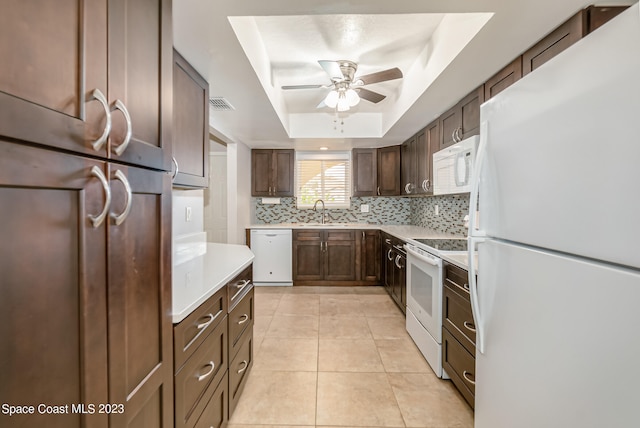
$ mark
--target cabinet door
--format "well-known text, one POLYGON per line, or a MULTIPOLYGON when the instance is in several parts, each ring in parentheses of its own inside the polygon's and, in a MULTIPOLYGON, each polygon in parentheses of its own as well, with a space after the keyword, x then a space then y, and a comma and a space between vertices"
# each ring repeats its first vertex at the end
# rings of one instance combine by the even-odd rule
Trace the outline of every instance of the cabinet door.
POLYGON ((162 170, 171 170, 172 76, 172 41, 171 0, 140 0, 136 1, 114 0, 109 2, 109 62, 108 71, 109 99, 113 108, 117 108, 112 113, 112 129, 110 135, 110 158, 125 162, 162 170), (126 119, 127 114, 130 118, 130 126, 126 119), (122 103, 119 109, 117 99, 122 103), (127 136, 130 132, 130 137, 127 144, 127 136))
POLYGON ((416 138, 415 136, 401 145, 401 195, 407 195, 414 194, 416 189, 416 138))
POLYGON ((173 114, 174 126, 172 150, 177 166, 177 172, 173 182, 173 186, 208 187, 209 157, 209 108, 208 95, 209 87, 207 81, 174 49, 173 82, 173 114))
POLYGON ((384 250, 383 256, 384 270, 384 284, 385 288, 390 295, 393 295, 394 275, 395 266, 394 262, 396 254, 395 253, 392 246, 390 237, 387 235, 384 240, 383 248, 384 250))
POLYGON ((109 311, 109 398, 111 403, 125 403, 126 412, 122 414, 111 414, 110 423, 112 427, 173 427, 173 381, 171 301, 171 187, 169 174, 119 165, 111 165, 112 216, 126 215, 118 220, 110 217, 108 266, 109 272, 108 303, 109 311))
POLYGON ((274 188, 273 195, 282 197, 289 196, 294 196, 294 170, 295 154, 294 150, 273 150, 274 161, 273 168, 273 186, 274 188))
POLYGON ((336 231, 330 230, 324 232, 325 236, 324 255, 324 280, 331 281, 353 281, 356 277, 356 259, 355 261, 356 252, 355 231, 336 231))
POLYGON ((419 145, 417 149, 419 158, 419 162, 426 162, 426 169, 427 173, 423 171, 422 180, 417 184, 420 184, 420 189, 426 194, 433 194, 433 154, 439 150, 440 146, 440 132, 439 121, 435 120, 425 128, 425 133, 424 137, 425 141, 422 150, 419 145), (424 159, 425 154, 419 150, 426 151, 426 161, 424 159))
POLYGON ((522 56, 520 56, 484 83, 484 89, 485 93, 484 100, 488 100, 510 86, 522 77, 522 56))
MULTIPOLYGON (((0 141, 0 234, 2 241, 0 248, 0 363, 2 380, 0 384, 0 403, 12 403, 18 405, 98 403, 108 403, 107 375, 106 232, 108 218, 95 228, 90 217, 105 211, 105 191, 99 176, 107 185, 105 164, 98 161, 0 141)), ((67 428, 74 427, 107 427, 107 416, 98 412, 94 414, 39 415, 0 416, 0 425, 67 428)))
POLYGON ((418 133, 415 138, 416 142, 415 156, 416 160, 416 194, 428 194, 431 184, 431 157, 430 142, 427 137, 427 127, 418 133))
POLYGON ((54 2, 2 1, 0 17, 0 56, 2 63, 0 74, 0 134, 7 138, 32 142, 101 157, 106 157, 106 143, 95 149, 91 144, 99 140, 105 129, 108 107, 106 97, 103 104, 90 95, 98 89, 103 96, 107 97, 107 1, 60 0, 54 2))
POLYGON ((296 230, 293 234, 293 281, 323 280, 323 266, 324 262, 323 251, 324 251, 323 234, 321 230, 310 230, 304 231, 296 230))
POLYGON ((391 146, 377 149, 377 183, 378 187, 376 193, 380 196, 396 196, 400 195, 400 186, 401 182, 400 169, 400 146, 391 146))
POLYGON ((462 133, 461 138, 465 139, 474 135, 479 135, 480 129, 480 106, 484 101, 484 84, 462 99, 459 103, 462 133))
POLYGON ((251 152, 252 166, 251 171, 252 179, 252 196, 271 196, 272 192, 272 161, 273 151, 264 149, 253 149, 251 152))
POLYGON ((353 196, 375 196, 377 189, 377 158, 376 149, 353 149, 352 153, 353 179, 354 183, 353 190, 353 196))
POLYGON ((460 107, 456 105, 444 113, 439 118, 440 138, 439 151, 454 144, 457 140, 456 132, 458 131, 461 126, 462 121, 460 107))
POLYGON ((376 283, 380 282, 381 268, 381 260, 380 255, 381 251, 380 234, 380 230, 362 230, 361 233, 362 238, 361 243, 360 261, 361 269, 361 279, 364 281, 368 281, 376 283))

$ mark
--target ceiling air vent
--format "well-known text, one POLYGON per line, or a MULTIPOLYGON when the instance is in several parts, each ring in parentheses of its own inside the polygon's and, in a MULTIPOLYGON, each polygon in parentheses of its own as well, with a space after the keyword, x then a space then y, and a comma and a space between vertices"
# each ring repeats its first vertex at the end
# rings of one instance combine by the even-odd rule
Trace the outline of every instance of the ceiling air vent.
POLYGON ((213 97, 209 99, 210 104, 213 110, 220 111, 226 111, 235 110, 235 108, 223 97, 213 97))

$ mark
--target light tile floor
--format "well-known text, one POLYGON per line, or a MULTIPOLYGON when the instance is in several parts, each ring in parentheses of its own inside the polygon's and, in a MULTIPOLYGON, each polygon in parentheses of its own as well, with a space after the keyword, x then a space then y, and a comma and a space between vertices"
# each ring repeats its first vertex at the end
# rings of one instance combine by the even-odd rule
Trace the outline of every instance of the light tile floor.
POLYGON ((473 428, 473 413, 450 381, 442 381, 436 377, 405 330, 403 315, 382 287, 257 287, 255 292, 254 363, 242 396, 227 428, 316 428, 360 427, 473 428))

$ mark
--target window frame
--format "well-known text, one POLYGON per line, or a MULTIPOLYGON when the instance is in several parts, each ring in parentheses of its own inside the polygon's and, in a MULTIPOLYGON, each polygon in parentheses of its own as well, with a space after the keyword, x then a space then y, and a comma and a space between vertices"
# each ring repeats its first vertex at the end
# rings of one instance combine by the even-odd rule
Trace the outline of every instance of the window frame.
POLYGON ((324 200, 326 209, 350 209, 351 205, 352 160, 351 151, 347 150, 341 151, 325 151, 321 152, 315 151, 301 151, 295 150, 294 175, 294 193, 297 209, 313 209, 313 203, 303 203, 300 194, 299 171, 300 166, 299 162, 306 160, 346 161, 345 201, 336 203, 325 200, 326 196, 325 191, 327 189, 322 189, 322 197, 318 198, 324 200))

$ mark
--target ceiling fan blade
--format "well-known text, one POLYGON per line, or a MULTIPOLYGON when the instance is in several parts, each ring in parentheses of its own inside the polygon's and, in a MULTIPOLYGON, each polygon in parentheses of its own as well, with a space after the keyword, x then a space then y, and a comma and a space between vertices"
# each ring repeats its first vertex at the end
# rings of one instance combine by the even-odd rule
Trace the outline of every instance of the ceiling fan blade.
POLYGON ((326 87, 326 85, 323 85, 320 84, 316 85, 289 85, 281 86, 281 89, 285 90, 294 89, 316 89, 326 87))
POLYGON ((320 65, 330 77, 333 80, 343 80, 344 78, 339 62, 335 61, 325 60, 317 60, 320 65))
POLYGON ((369 101, 373 103, 377 103, 385 99, 387 97, 386 96, 370 90, 363 88, 357 88, 359 89, 355 89, 358 94, 362 100, 363 99, 369 101))
POLYGON ((390 69, 361 76, 356 78, 356 83, 364 85, 402 78, 404 76, 398 67, 390 69))
POLYGON ((324 99, 315 107, 318 109, 322 108, 327 107, 327 106, 324 101, 324 99))

